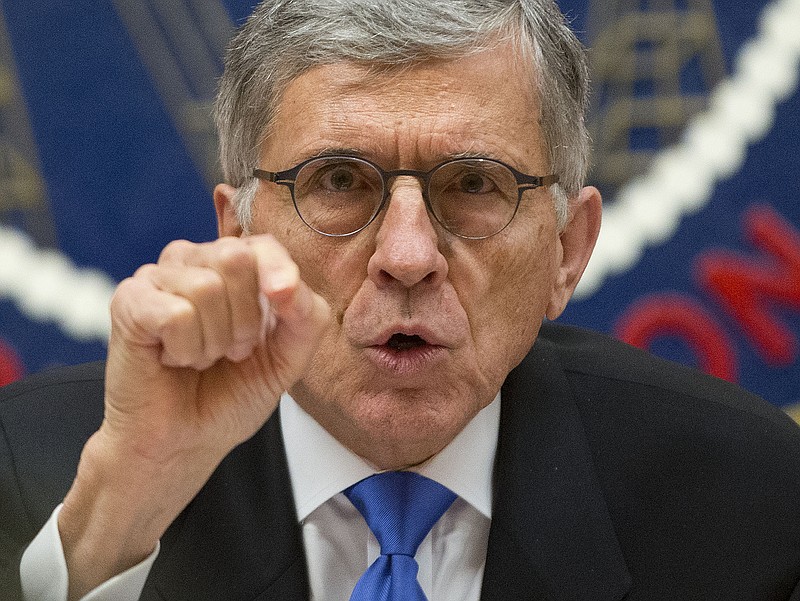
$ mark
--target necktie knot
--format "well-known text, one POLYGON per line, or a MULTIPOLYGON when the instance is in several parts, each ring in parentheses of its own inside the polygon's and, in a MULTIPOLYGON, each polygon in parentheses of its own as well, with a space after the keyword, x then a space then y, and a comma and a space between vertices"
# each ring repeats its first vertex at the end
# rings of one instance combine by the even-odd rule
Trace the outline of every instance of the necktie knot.
POLYGON ((367 478, 346 489, 344 493, 362 515, 381 546, 381 557, 367 571, 358 582, 351 599, 389 600, 425 599, 416 579, 417 565, 413 558, 419 546, 433 526, 454 501, 457 495, 437 482, 412 472, 384 472, 367 478))

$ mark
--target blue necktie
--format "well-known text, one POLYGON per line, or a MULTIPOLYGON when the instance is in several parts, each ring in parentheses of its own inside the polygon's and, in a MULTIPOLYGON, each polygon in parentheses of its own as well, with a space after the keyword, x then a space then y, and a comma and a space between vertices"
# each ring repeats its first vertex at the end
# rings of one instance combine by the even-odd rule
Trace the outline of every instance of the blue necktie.
POLYGON ((344 493, 360 512, 381 546, 381 555, 366 571, 358 581, 349 601, 427 601, 417 579, 418 565, 414 557, 419 546, 433 526, 457 497, 453 492, 434 481, 413 472, 387 472, 371 476, 346 489, 344 493))

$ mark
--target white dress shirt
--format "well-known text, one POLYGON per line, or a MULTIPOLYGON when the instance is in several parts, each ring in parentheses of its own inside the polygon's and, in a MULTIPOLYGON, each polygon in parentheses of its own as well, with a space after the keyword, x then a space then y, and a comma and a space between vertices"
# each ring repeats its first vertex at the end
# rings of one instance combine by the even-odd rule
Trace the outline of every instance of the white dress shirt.
MULTIPOLYGON (((280 414, 298 521, 301 525, 309 573, 312 601, 340 601, 348 599, 359 578, 380 553, 379 545, 360 513, 340 491, 377 472, 375 468, 338 442, 288 396, 281 398, 280 414)), ((415 557, 420 565, 418 580, 429 601, 479 601, 491 517, 493 468, 498 435, 500 395, 482 411, 439 453, 425 463, 410 469, 445 485, 458 496, 420 545, 415 557)))
MULTIPOLYGON (((379 554, 379 545, 361 516, 340 491, 377 471, 364 460, 339 443, 285 393, 280 402, 281 422, 298 521, 301 525, 309 572, 312 601, 347 600, 358 579, 379 554)), ((429 601, 478 601, 485 562, 492 505, 492 474, 499 427, 499 393, 497 398, 474 418, 456 438, 436 456, 411 470, 438 481, 459 496, 423 541, 415 555, 420 566, 418 580, 429 601)), ((20 570, 24 601, 66 601, 68 575, 57 524, 60 505, 23 554, 20 570)), ((83 597, 81 601, 137 601, 159 550, 159 546, 141 563, 104 583, 83 597)))

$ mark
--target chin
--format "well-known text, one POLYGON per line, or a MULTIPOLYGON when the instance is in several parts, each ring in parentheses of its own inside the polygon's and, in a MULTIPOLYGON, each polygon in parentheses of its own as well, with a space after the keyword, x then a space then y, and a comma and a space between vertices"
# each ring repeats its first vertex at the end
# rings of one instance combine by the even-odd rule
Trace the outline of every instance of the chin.
POLYGON ((375 374, 361 372, 348 378, 341 374, 337 377, 303 379, 290 391, 295 400, 321 425, 344 445, 381 469, 404 467, 422 462, 443 449, 466 425, 475 415, 495 398, 497 391, 485 378, 470 379, 442 373, 441 377, 385 379, 375 374))
POLYGON ((469 396, 457 395, 438 395, 422 390, 384 392, 373 395, 361 395, 348 412, 352 427, 343 429, 343 436, 339 439, 353 451, 382 469, 388 469, 405 467, 423 462, 443 449, 485 405, 464 402, 469 396))

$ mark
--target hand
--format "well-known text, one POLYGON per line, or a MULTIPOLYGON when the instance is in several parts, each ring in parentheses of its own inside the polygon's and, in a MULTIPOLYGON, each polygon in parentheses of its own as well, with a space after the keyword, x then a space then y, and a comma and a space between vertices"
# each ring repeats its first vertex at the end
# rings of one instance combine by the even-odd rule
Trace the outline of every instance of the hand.
POLYGON ((240 238, 225 238, 206 244, 175 242, 165 248, 157 264, 141 267, 134 276, 121 283, 111 304, 112 327, 107 364, 105 420, 84 448, 76 479, 58 518, 70 575, 70 591, 76 598, 108 578, 141 561, 230 450, 254 434, 275 410, 280 394, 301 377, 331 316, 327 304, 300 279, 299 271, 284 248, 269 235, 240 238))
POLYGON ((109 349, 105 422, 101 431, 114 440, 124 441, 137 456, 159 460, 192 449, 219 455, 219 461, 236 445, 250 437, 273 412, 280 394, 302 375, 328 319, 327 304, 300 279, 298 270, 286 251, 270 236, 225 238, 204 245, 176 241, 165 248, 157 265, 147 265, 121 284, 112 302, 112 331, 109 349))

